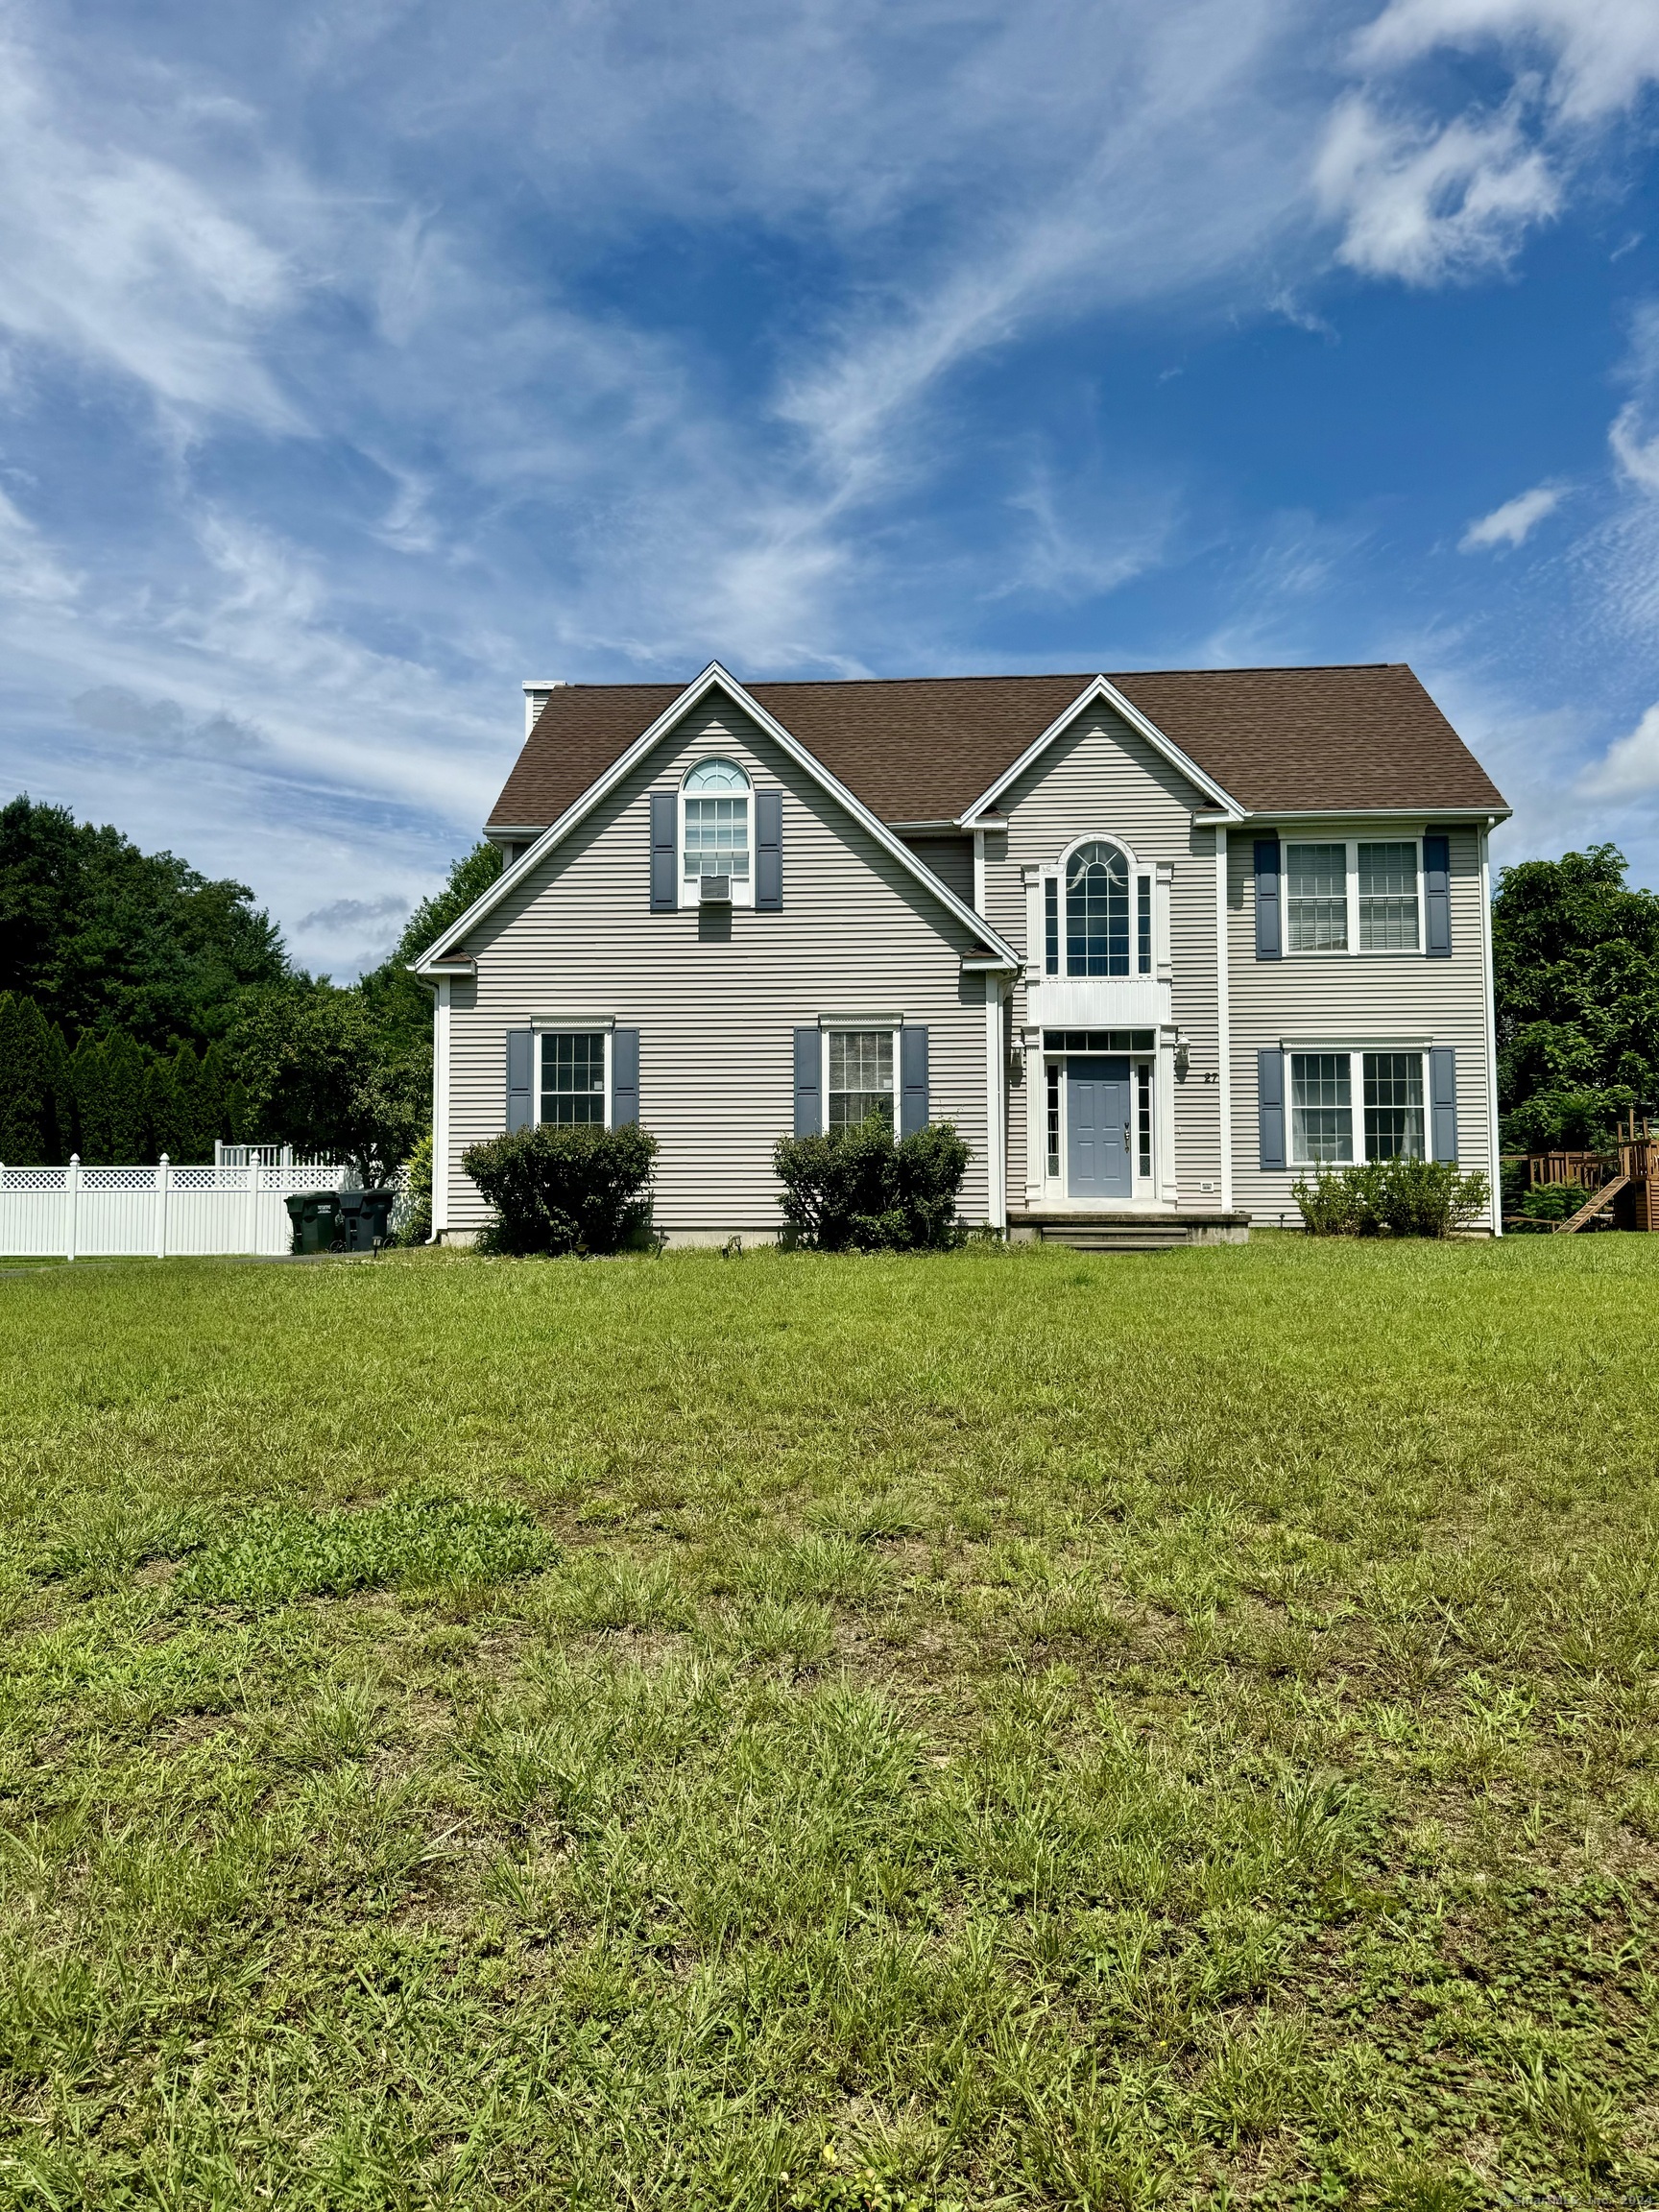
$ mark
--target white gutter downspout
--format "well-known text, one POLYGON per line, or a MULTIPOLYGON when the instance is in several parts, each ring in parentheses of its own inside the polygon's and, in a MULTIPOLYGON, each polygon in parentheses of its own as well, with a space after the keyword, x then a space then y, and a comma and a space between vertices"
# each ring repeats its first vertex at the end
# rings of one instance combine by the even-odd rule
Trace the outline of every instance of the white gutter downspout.
POLYGON ((1228 873, 1228 832, 1225 824, 1214 828, 1217 973, 1217 1022, 1219 1065, 1220 1191, 1221 1211, 1230 1214, 1234 1209, 1233 1181, 1233 1135, 1229 951, 1227 911, 1228 873))
POLYGON ((1001 976, 985 976, 988 1189, 989 1220, 993 1230, 1006 1232, 1006 1125, 1002 1043, 1004 985, 1001 976))
POLYGON ((434 1014, 434 1072, 431 1241, 441 1243, 449 1227, 449 1156, 450 981, 443 977, 437 979, 434 1014))
POLYGON ((1495 1237, 1503 1235, 1501 1180, 1502 1172, 1498 1107, 1498 1083, 1495 1017, 1495 986, 1492 926, 1488 824, 1479 830, 1479 838, 1481 909, 1481 937, 1488 1095, 1489 1156, 1491 1171, 1491 1228, 1495 1237))

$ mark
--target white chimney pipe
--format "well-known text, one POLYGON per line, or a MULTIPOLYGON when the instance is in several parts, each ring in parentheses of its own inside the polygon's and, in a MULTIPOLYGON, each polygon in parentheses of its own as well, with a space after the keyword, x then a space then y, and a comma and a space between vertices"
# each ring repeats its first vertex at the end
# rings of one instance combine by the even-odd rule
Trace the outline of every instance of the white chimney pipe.
POLYGON ((527 680, 522 685, 525 702, 525 736, 529 735, 552 690, 566 686, 567 680, 527 680))

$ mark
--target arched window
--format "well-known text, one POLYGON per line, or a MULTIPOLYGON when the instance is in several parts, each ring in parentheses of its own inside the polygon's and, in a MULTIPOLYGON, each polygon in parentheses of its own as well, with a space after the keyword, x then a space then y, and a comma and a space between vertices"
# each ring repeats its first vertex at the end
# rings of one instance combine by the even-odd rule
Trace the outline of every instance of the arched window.
POLYGON ((705 876, 730 877, 734 898, 746 904, 751 895, 750 781, 740 767, 726 758, 703 759, 689 771, 684 782, 683 874, 688 895, 695 900, 699 879, 705 876))
POLYGON ((1130 974, 1130 913, 1129 872, 1125 854, 1114 845, 1096 840, 1079 847, 1067 861, 1065 876, 1067 972, 1070 976, 1122 976, 1130 974))

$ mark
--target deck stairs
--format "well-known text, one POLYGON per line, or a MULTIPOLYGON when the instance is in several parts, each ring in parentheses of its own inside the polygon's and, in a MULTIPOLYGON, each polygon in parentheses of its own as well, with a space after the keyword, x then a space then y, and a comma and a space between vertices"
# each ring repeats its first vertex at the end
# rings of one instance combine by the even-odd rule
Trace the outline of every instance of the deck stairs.
POLYGON ((1554 1234, 1572 1234, 1582 1230, 1599 1214, 1612 1205, 1619 1193, 1632 1186, 1632 1176, 1621 1173, 1599 1190, 1570 1217, 1556 1224, 1554 1234))

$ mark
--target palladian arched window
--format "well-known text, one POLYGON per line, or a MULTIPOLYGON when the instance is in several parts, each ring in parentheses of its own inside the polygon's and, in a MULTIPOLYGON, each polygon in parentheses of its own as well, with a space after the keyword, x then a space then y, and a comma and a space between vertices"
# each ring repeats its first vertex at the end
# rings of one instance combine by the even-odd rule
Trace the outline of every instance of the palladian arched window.
POLYGON ((730 877, 735 894, 746 897, 751 876, 750 783, 742 769, 728 759, 712 758, 700 761, 685 777, 684 787, 683 874, 688 884, 705 876, 730 877))
POLYGON ((1122 851, 1104 841, 1094 841, 1078 848, 1067 860, 1065 878, 1067 973, 1070 976, 1124 976, 1130 974, 1130 901, 1128 862, 1122 851))

